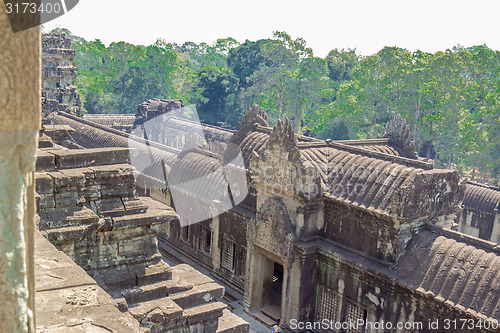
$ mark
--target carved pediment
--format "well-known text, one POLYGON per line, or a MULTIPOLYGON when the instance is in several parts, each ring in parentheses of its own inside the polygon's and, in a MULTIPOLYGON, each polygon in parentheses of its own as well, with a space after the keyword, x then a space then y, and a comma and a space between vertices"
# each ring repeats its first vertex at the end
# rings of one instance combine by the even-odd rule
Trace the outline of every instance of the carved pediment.
POLYGON ((241 120, 238 125, 238 129, 233 135, 230 140, 231 143, 238 145, 250 132, 254 131, 257 125, 265 127, 268 127, 268 115, 260 106, 254 105, 244 114, 241 120))
POLYGON ((274 126, 264 149, 258 152, 254 152, 250 161, 250 170, 253 172, 254 178, 258 182, 259 190, 267 195, 297 195, 302 197, 311 198, 322 194, 321 180, 318 169, 311 163, 304 160, 301 156, 296 137, 292 125, 288 119, 285 117, 274 126))
POLYGON ((293 126, 287 117, 283 117, 282 119, 278 120, 277 124, 274 126, 267 143, 267 147, 271 149, 275 149, 277 148, 281 151, 288 153, 288 160, 292 162, 296 162, 302 164, 298 147, 297 140, 293 127, 293 126))
POLYGON ((288 261, 293 260, 294 250, 296 239, 291 221, 285 205, 279 197, 273 197, 267 199, 258 210, 256 217, 250 223, 248 233, 248 241, 288 261))

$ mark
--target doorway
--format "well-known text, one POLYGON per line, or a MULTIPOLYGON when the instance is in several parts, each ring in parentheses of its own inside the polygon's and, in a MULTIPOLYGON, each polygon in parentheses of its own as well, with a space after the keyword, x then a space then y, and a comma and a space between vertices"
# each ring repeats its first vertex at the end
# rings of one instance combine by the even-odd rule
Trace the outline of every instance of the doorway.
POLYGON ((267 259, 268 261, 268 267, 273 269, 269 270, 273 274, 267 274, 268 278, 264 282, 263 294, 262 297, 263 301, 263 305, 261 309, 261 312, 276 322, 280 322, 281 312, 282 299, 283 279, 283 266, 280 264, 267 259))

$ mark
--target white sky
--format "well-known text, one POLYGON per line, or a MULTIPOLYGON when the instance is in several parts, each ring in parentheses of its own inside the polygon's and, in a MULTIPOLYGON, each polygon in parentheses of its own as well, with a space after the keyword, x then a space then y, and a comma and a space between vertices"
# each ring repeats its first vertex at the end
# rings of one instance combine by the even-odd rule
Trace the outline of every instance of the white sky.
POLYGON ((230 0, 80 0, 77 6, 66 14, 44 25, 46 31, 56 27, 68 28, 72 33, 90 40, 99 39, 107 45, 112 42, 123 41, 135 44, 148 45, 163 37, 167 42, 183 43, 187 41, 212 43, 219 38, 232 37, 241 42, 271 37, 274 30, 285 31, 294 38, 302 37, 313 50, 315 55, 323 57, 334 48, 355 48, 363 55, 373 54, 385 46, 398 46, 414 51, 418 49, 430 52, 450 48, 458 44, 469 46, 486 43, 491 49, 500 50, 500 0, 494 0, 305 0, 301 1, 261 0, 246 1, 230 0))

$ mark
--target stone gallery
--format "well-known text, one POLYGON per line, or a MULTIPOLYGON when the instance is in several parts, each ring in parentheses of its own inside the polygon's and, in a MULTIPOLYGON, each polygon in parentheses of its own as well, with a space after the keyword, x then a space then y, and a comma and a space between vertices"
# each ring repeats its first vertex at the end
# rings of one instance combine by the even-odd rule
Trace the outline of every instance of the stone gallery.
POLYGON ((34 262, 27 261, 26 288, 33 299, 24 307, 32 310, 15 314, 41 332, 69 331, 146 332, 249 332, 249 324, 231 311, 238 302, 248 316, 271 328, 276 324, 291 331, 344 332, 498 332, 500 315, 499 189, 463 180, 457 171, 437 169, 430 162, 417 156, 409 128, 399 114, 386 124, 382 138, 366 140, 326 141, 296 134, 288 118, 282 118, 271 128, 266 112, 256 106, 247 111, 236 130, 203 124, 171 115, 185 107, 181 101, 152 99, 139 104, 137 116, 82 116, 80 98, 73 85, 77 70, 72 65, 74 54, 65 35, 49 34, 42 36, 41 90, 44 125, 39 133, 34 178, 26 186, 34 190, 36 230, 32 230, 34 262), (223 193, 233 206, 198 221, 180 209, 180 200, 198 208, 221 205, 223 193), (245 188, 232 182, 230 175, 239 174, 245 178, 245 188), (184 185, 195 179, 208 179, 203 188, 184 185), (163 117, 164 121, 149 133, 148 122, 163 117), (225 180, 225 193, 212 191, 225 180), (242 165, 233 162, 241 155, 242 165), (198 124, 201 132, 191 131, 198 124))
MULTIPOLYGON (((227 157, 235 147, 242 153, 249 194, 228 211, 197 223, 181 224, 182 218, 168 218, 151 233, 158 234, 160 252, 172 261, 187 261, 206 270, 218 281, 227 286, 226 297, 241 302, 247 312, 264 323, 280 325, 298 331, 307 323, 360 323, 355 327, 320 327, 319 330, 376 331, 372 323, 413 323, 396 330, 400 332, 426 331, 437 317, 440 321, 437 331, 449 331, 452 324, 465 320, 478 324, 476 331, 495 331, 500 316, 498 247, 489 241, 497 230, 498 218, 476 214, 474 209, 486 200, 476 200, 479 185, 469 184, 455 171, 434 169, 433 164, 417 156, 409 128, 399 115, 387 124, 382 138, 369 140, 325 141, 295 134, 290 122, 284 117, 271 129, 266 114, 258 107, 253 107, 243 117, 236 131, 209 125, 201 125, 205 142, 185 153, 180 153, 186 143, 193 140, 193 122, 177 117, 164 117, 165 121, 145 138, 136 136, 140 131, 122 131, 108 123, 106 114, 94 119, 84 119, 68 112, 58 112, 48 115, 46 128, 63 128, 69 134, 52 134, 60 146, 79 147, 81 152, 106 149, 131 149, 141 156, 135 166, 136 184, 127 188, 149 199, 148 207, 162 204, 173 215, 176 208, 166 170, 179 170, 181 180, 197 179, 229 164, 227 157), (470 235, 472 228, 490 230, 470 235)), ((134 127, 144 129, 144 123, 183 107, 181 101, 149 100, 139 105, 134 127)), ((131 235, 110 237, 115 242, 113 258, 130 248, 127 260, 141 260, 149 248, 154 249, 154 243, 143 238, 132 246, 131 235)), ((80 264, 90 270, 89 251, 100 247, 86 241, 84 251, 72 244, 69 249, 55 243, 67 253, 86 258, 80 264)), ((193 203, 199 200, 211 203, 215 198, 186 188, 183 199, 193 203)), ((486 210, 498 213, 498 196, 489 193, 486 210)), ((130 193, 122 194, 121 201, 142 206, 130 193)), ((96 206, 90 211, 114 212, 117 208, 100 208, 96 206)), ((118 191, 123 192, 127 186, 124 182, 118 191)), ((113 249, 99 250, 111 254, 113 249)), ((105 275, 108 270, 97 267, 105 275)), ((228 185, 228 192, 236 190, 228 185)), ((113 277, 118 270, 111 269, 113 277)))

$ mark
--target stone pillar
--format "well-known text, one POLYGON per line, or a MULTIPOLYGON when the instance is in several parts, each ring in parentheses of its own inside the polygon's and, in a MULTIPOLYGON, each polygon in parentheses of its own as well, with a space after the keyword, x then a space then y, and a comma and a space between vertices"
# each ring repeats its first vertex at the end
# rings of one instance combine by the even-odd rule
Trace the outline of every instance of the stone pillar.
POLYGON ((16 33, 12 32, 3 4, 0 8, 0 184, 0 332, 34 332, 34 266, 33 256, 34 248, 34 196, 33 175, 37 142, 41 119, 41 99, 40 90, 41 70, 40 47, 40 28, 36 27, 16 33))
POLYGON ((219 239, 219 216, 217 215, 213 215, 215 216, 211 219, 212 239, 212 248, 211 250, 212 262, 214 269, 215 270, 219 269, 221 265, 221 252, 219 246, 222 245, 219 239))
POLYGON ((289 283, 290 275, 289 277, 290 268, 290 264, 287 260, 283 263, 283 267, 284 271, 283 274, 282 289, 281 310, 280 316, 281 320, 285 323, 288 323, 291 318, 288 318, 288 314, 286 310, 290 303, 289 300, 289 283))

